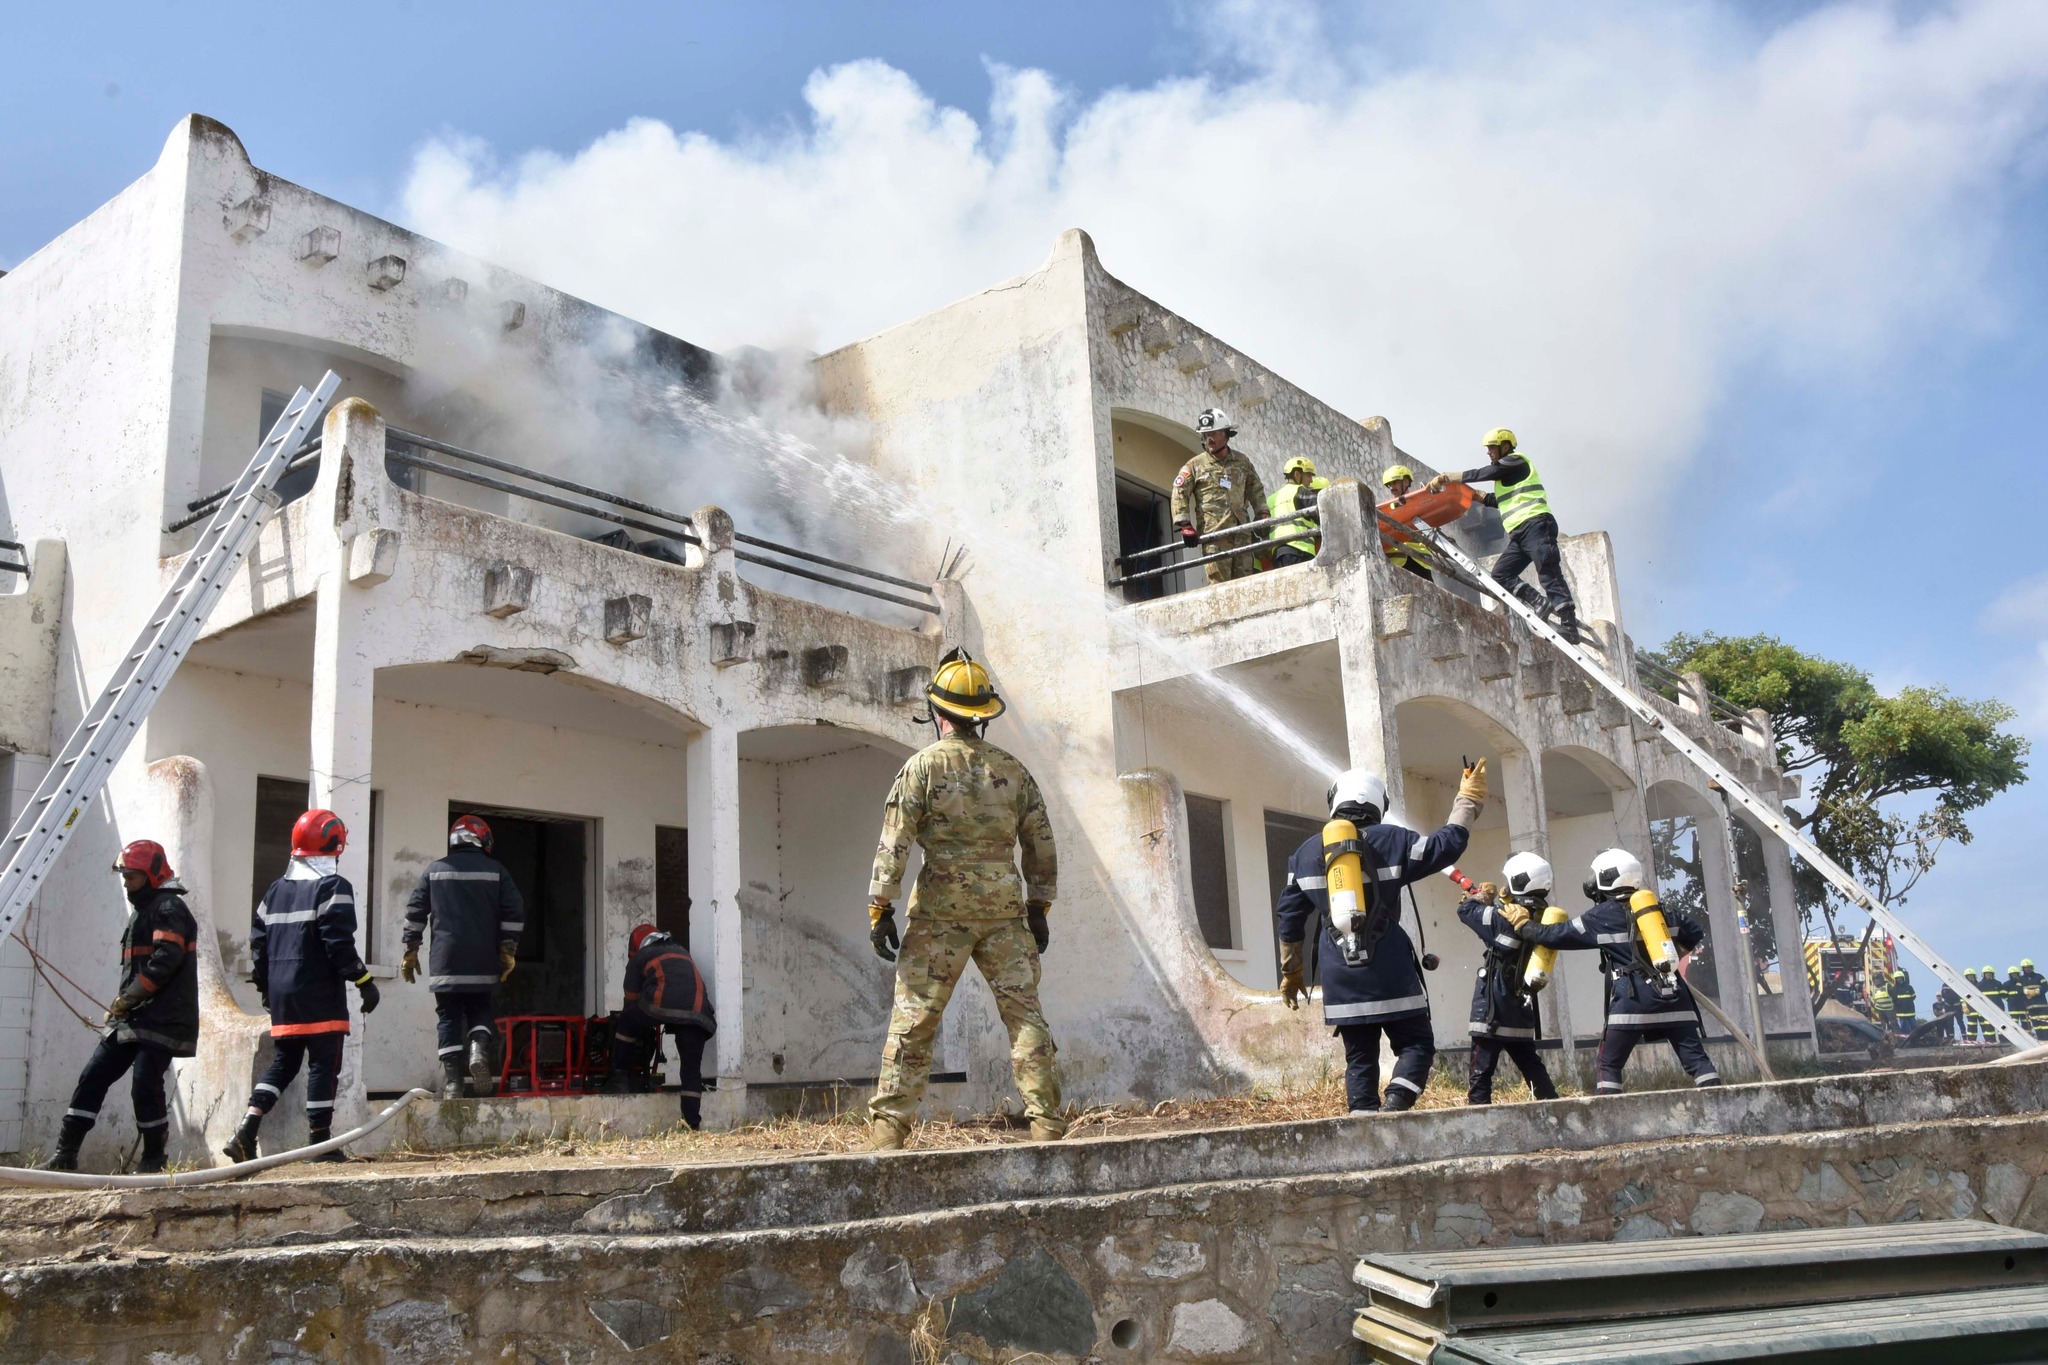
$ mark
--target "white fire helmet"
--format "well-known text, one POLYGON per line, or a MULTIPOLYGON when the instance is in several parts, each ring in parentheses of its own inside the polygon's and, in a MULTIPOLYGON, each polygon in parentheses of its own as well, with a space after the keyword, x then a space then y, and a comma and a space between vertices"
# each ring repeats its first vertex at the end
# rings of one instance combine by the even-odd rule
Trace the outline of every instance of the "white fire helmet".
POLYGON ((1367 806, 1383 814, 1386 809, 1387 791, 1385 781, 1370 769, 1352 768, 1341 773, 1330 787, 1326 795, 1328 807, 1333 815, 1340 807, 1355 804, 1367 806))
POLYGON ((1533 852, 1521 852, 1512 856, 1503 866, 1502 876, 1509 893, 1518 896, 1550 891, 1554 884, 1553 869, 1549 862, 1533 852))
POLYGON ((1644 870, 1641 861, 1624 849, 1614 848, 1605 851, 1596 856, 1591 864, 1592 882, 1599 891, 1606 892, 1621 888, 1640 889, 1643 885, 1644 870))
POLYGON ((1226 412, 1219 408, 1212 407, 1204 410, 1198 417, 1194 428, 1199 436, 1205 436, 1213 432, 1222 431, 1233 437, 1236 433, 1226 412))

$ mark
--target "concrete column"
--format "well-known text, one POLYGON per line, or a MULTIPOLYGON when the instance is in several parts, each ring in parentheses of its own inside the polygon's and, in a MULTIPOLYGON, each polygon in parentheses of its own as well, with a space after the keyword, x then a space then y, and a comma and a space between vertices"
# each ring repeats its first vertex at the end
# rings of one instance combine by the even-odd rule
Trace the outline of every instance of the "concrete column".
POLYGON ((742 1115, 745 1101, 744 1048, 747 1009, 743 933, 738 727, 720 724, 695 733, 686 744, 686 762, 690 893, 693 905, 691 951, 708 981, 719 1027, 704 1065, 707 1074, 718 1077, 717 1097, 706 1096, 705 1112, 727 1126, 742 1115))
POLYGON ((1767 834, 1762 838, 1769 906, 1759 913, 1769 915, 1775 928, 1782 996, 1773 996, 1768 1009, 1759 1001, 1759 1013, 1766 1027, 1775 1031, 1812 1033, 1814 1025, 1813 1003, 1807 988, 1803 952, 1803 931, 1798 915, 1791 854, 1785 843, 1767 834))
MULTIPOLYGON (((370 404, 353 398, 337 406, 326 419, 319 473, 309 505, 309 567, 315 586, 315 634, 311 692, 310 803, 335 811, 350 831, 340 862, 340 873, 355 887, 359 950, 369 938, 360 925, 369 912, 371 885, 369 864, 375 662, 369 589, 350 581, 351 548, 360 527, 353 513, 354 486, 373 475, 381 484, 385 432, 383 419, 370 404)), ((345 1049, 335 1120, 338 1128, 350 1127, 367 1117, 366 1087, 361 1065, 362 1021, 358 1018, 345 1049)))
MULTIPOLYGON (((1697 826, 1697 841, 1703 867, 1704 895, 1708 911, 1710 936, 1718 955, 1716 1002, 1737 1022, 1749 1022, 1752 1012, 1743 992, 1750 989, 1751 964, 1745 960, 1748 948, 1741 935, 1736 907, 1735 870, 1731 864, 1732 846, 1724 812, 1708 807, 1693 813, 1697 826)), ((1710 1016, 1704 1020, 1708 1036, 1724 1036, 1726 1031, 1710 1016)))

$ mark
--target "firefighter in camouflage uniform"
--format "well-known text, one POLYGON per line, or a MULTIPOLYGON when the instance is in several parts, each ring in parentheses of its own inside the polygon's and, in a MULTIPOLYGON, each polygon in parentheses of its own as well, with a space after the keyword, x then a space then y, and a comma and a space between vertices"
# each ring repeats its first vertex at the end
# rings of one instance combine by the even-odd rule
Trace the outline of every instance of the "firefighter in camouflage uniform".
POLYGON ((1260 543, 1258 531, 1198 545, 1200 537, 1231 527, 1262 520, 1267 516, 1268 502, 1265 488, 1249 460, 1229 444, 1238 433, 1222 410, 1211 407, 1198 416, 1196 429, 1204 450, 1186 463, 1176 476, 1171 490, 1170 513, 1175 530, 1189 548, 1204 556, 1243 546, 1248 552, 1202 565, 1209 584, 1249 577, 1259 570, 1254 550, 1260 543))
POLYGON ((1047 914, 1056 892, 1056 845, 1037 783, 1016 758, 982 738, 982 728, 1005 709, 983 668, 959 649, 946 654, 926 692, 940 739, 907 760, 890 791, 870 886, 871 940, 879 957, 896 963, 895 999, 876 1093, 869 1105, 872 1150, 895 1150, 905 1145, 931 1070, 935 1036, 946 1005, 970 959, 988 982, 1010 1037, 1013 1069, 1035 1140, 1050 1141, 1065 1136, 1055 1048, 1038 1000, 1041 955, 1050 940, 1047 914), (922 846, 925 861, 910 895, 905 930, 899 940, 892 906, 912 843, 922 846))

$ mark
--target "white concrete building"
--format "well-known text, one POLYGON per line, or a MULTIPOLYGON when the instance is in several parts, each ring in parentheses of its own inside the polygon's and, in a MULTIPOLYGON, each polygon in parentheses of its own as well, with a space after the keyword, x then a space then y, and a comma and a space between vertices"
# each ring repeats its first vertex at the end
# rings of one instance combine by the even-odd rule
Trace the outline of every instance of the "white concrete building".
MULTIPOLYGON (((1649 858, 1654 824, 1701 854, 1718 992, 1744 1018, 1724 806, 1558 657, 1480 605, 1391 569, 1377 551, 1365 488, 1397 456, 1386 421, 1345 417, 1106 274, 1084 234, 1068 232, 1037 271, 809 363, 790 420, 857 436, 855 465, 744 412, 754 359, 721 359, 258 171, 228 128, 197 116, 178 125, 152 171, 0 281, 0 539, 28 544, 32 574, 0 574, 0 801, 11 812, 104 682, 199 531, 192 505, 234 478, 287 394, 332 367, 344 382, 318 452, 41 895, 25 937, 53 968, 111 996, 123 903, 105 869, 124 840, 158 838, 194 895, 206 1012, 201 1057, 179 1065, 175 1156, 232 1127, 265 1045, 245 967, 250 900, 282 869, 284 830, 307 801, 337 809, 355 832, 342 868, 361 888, 366 959, 393 970, 405 895, 460 810, 486 812, 533 910, 504 1013, 593 1014, 618 1005, 626 929, 646 919, 686 932, 715 989, 716 1120, 769 1111, 876 1072, 891 978, 868 948, 862 901, 883 794, 902 756, 926 739, 914 703, 941 650, 963 642, 990 665, 1012 709, 991 734, 1040 777, 1062 848, 1045 994, 1070 1097, 1087 1103, 1215 1091, 1321 1073, 1338 1055, 1314 1017, 1278 1006, 1271 912, 1279 858, 1321 818, 1327 763, 1379 765, 1414 824, 1440 823, 1463 755, 1491 757, 1497 787, 1464 866, 1484 878, 1515 848, 1546 851, 1570 887, 1594 851, 1617 841, 1649 858), (1320 559, 1246 581, 1128 601, 1108 591, 1118 555, 1157 531, 1156 501, 1193 447, 1192 416, 1214 402, 1236 414, 1243 448, 1275 486, 1283 459, 1308 453, 1332 476, 1320 559), (1302 738, 1293 749, 1203 679, 1252 696, 1302 738), (775 563, 883 591, 885 603, 777 570, 775 563), (895 584, 774 548, 772 539, 895 577, 895 584), (624 517, 641 552, 591 539, 620 527, 569 508, 624 517), (662 513, 566 488, 564 480, 689 514, 662 513), (936 583, 932 566, 963 543, 968 558, 936 583), (549 474, 552 484, 475 459, 469 451, 549 474)), ((45 1145, 92 1038, 14 944, 0 958, 0 1150, 45 1145)), ((433 1079, 431 998, 394 980, 350 1049, 343 1108, 433 1079)), ((934 1102, 980 1109, 1014 1096, 993 1003, 974 981, 944 1030, 934 1102)), ((1447 882, 1419 889, 1440 1045, 1461 1052, 1476 949, 1447 882)), ((1582 612, 1633 680, 1609 542, 1595 531, 1566 544, 1582 612)), ((1764 791, 1784 788, 1762 725, 1717 726, 1702 692, 1670 709, 1764 791)), ((1545 1009, 1553 1032, 1586 1047, 1601 1027, 1598 972, 1578 954, 1545 1009)), ((1745 876, 1753 914, 1798 942, 1786 860, 1770 844, 1745 876)), ((1771 1037, 1811 1048, 1811 1011, 1799 989, 1759 1000, 1771 1037)), ((118 1091, 101 1131, 133 1135, 118 1091)))

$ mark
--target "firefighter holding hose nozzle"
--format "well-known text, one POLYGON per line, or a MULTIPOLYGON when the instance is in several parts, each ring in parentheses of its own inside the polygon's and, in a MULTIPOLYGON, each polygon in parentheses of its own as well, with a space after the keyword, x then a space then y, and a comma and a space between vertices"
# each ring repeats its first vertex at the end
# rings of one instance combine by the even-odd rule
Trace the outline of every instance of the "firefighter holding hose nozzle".
POLYGON ((1484 1105, 1492 1103, 1493 1078, 1503 1052, 1512 1058, 1539 1101, 1559 1097, 1537 1047, 1541 1023, 1536 995, 1550 979, 1553 951, 1525 944, 1517 931, 1532 920, 1553 924, 1566 918, 1562 910, 1547 903, 1554 877, 1550 863, 1530 851, 1511 856, 1502 868, 1504 887, 1485 882, 1457 908, 1460 920, 1479 937, 1486 948, 1473 991, 1468 1104, 1484 1105))
POLYGON ((1385 820, 1387 786, 1378 774, 1358 767, 1342 773, 1326 794, 1331 818, 1321 834, 1305 841, 1290 858, 1288 878, 1278 905, 1283 1001, 1293 1010, 1303 995, 1303 945, 1311 916, 1317 921, 1324 1020, 1342 1040, 1346 1055, 1346 1095, 1351 1114, 1411 1109, 1425 1086, 1435 1053, 1428 999, 1420 974, 1425 964, 1400 924, 1400 888, 1449 868, 1464 851, 1487 796, 1484 758, 1465 769, 1446 825, 1427 837, 1385 820), (1379 1083, 1379 1049, 1383 1035, 1398 1055, 1383 1103, 1379 1083))
POLYGON ((1698 1088, 1722 1084, 1703 1042, 1697 1005, 1678 967, 1680 961, 1706 938, 1703 929, 1687 915, 1666 913, 1653 890, 1643 886, 1644 870, 1640 860, 1622 848, 1612 848, 1596 856, 1583 890, 1593 904, 1578 916, 1560 923, 1527 923, 1518 930, 1520 938, 1545 948, 1598 949, 1607 983, 1605 1026, 1597 1060, 1599 1094, 1620 1093, 1625 1066, 1639 1042, 1660 1039, 1669 1043, 1698 1088))

